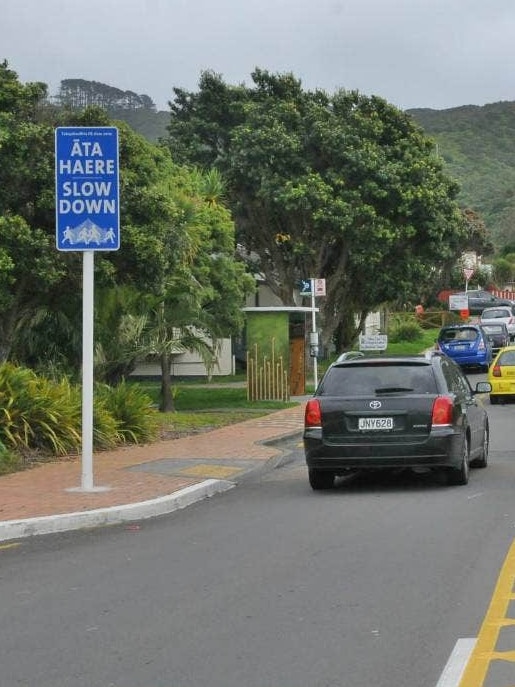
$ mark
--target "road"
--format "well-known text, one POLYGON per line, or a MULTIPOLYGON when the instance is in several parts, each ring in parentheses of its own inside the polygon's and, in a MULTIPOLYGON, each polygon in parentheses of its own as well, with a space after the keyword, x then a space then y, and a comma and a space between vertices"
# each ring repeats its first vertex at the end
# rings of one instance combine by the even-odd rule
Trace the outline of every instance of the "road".
POLYGON ((29 539, 0 549, 0 687, 435 687, 458 639, 477 637, 504 560, 515 535, 515 452, 512 441, 515 405, 488 407, 492 426, 491 465, 485 470, 473 470, 468 487, 445 487, 426 474, 356 481, 324 494, 310 491, 300 449, 292 442, 291 461, 279 469, 240 484, 238 488, 163 518, 132 525, 29 539))

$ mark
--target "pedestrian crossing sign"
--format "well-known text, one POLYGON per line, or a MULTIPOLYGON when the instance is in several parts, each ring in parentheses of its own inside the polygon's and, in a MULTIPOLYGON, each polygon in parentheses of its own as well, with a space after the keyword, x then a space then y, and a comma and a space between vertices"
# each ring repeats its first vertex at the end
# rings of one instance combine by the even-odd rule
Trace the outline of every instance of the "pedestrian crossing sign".
POLYGON ((109 251, 118 250, 120 246, 119 211, 118 129, 114 127, 58 127, 55 132, 56 215, 56 246, 59 251, 109 251))

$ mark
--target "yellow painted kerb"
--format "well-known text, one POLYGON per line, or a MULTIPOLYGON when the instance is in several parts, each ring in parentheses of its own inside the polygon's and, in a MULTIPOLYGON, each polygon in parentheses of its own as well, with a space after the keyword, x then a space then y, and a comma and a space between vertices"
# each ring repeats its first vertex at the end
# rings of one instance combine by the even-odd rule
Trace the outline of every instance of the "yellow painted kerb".
POLYGON ((495 660, 501 660, 515 663, 515 647, 510 651, 499 652, 495 650, 500 631, 503 627, 515 625, 515 618, 506 617, 507 612, 510 602, 515 600, 515 539, 510 548, 503 565, 486 615, 483 622, 473 650, 458 687, 482 687, 491 662, 495 660))
POLYGON ((195 477, 206 477, 222 479, 231 477, 240 472, 241 472, 241 468, 237 468, 213 464, 198 464, 198 465, 187 467, 180 470, 180 474, 195 477))

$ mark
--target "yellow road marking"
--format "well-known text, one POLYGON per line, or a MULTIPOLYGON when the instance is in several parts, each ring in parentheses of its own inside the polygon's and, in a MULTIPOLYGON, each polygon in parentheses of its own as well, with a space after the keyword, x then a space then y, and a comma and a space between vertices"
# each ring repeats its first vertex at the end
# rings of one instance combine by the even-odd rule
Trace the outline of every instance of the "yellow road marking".
POLYGON ((482 687, 491 661, 498 660, 506 661, 515 663, 515 646, 513 651, 495 651, 501 628, 515 625, 515 619, 506 617, 510 602, 515 600, 514 586, 515 582, 515 541, 513 541, 502 567, 489 607, 481 627, 472 653, 458 687, 482 687))
POLYGON ((0 550, 12 548, 20 546, 20 543, 11 543, 7 544, 0 544, 0 550))
POLYGON ((227 467, 228 466, 205 464, 199 464, 194 466, 188 467, 180 470, 180 474, 191 476, 203 476, 215 478, 226 478, 234 475, 241 471, 241 468, 227 467))

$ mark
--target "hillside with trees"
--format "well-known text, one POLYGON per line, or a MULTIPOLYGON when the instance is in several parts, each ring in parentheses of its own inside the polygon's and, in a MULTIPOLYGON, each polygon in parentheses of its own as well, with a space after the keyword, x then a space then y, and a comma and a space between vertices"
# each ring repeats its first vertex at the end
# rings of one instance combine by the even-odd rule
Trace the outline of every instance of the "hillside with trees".
POLYGON ((87 107, 99 107, 106 111, 111 118, 125 122, 138 133, 142 135, 151 142, 156 142, 166 134, 166 127, 169 121, 169 113, 157 110, 153 100, 147 94, 138 94, 129 90, 123 90, 100 82, 81 79, 66 79, 61 81, 58 93, 50 99, 58 108, 71 111, 83 109, 87 107))
POLYGON ((515 102, 500 102, 481 106, 465 106, 443 110, 417 109, 407 111, 423 128, 426 133, 435 140, 435 150, 444 160, 450 175, 454 177, 460 185, 458 200, 462 206, 472 208, 481 215, 496 247, 515 242, 515 102))

